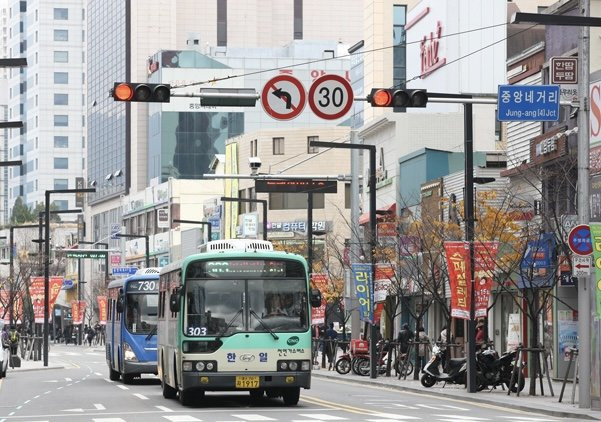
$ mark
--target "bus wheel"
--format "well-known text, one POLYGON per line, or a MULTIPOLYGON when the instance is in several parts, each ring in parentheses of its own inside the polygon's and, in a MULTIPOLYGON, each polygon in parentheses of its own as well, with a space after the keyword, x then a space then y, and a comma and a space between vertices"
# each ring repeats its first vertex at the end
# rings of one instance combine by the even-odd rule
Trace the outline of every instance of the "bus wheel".
POLYGON ((197 399, 201 399, 204 395, 204 391, 203 391, 201 396, 199 393, 198 397, 195 397, 194 392, 195 391, 189 390, 180 390, 179 393, 179 399, 180 403, 184 406, 191 406, 194 402, 197 399))
POLYGON ((130 384, 132 383, 135 376, 135 374, 124 374, 126 373, 122 374, 123 383, 126 384, 130 384))
POLYGON ((286 388, 282 393, 283 400, 285 405, 292 406, 297 405, 298 402, 300 397, 300 387, 295 387, 291 388, 286 388))
POLYGON ((161 385, 162 389, 163 397, 167 399, 172 399, 176 398, 177 392, 177 390, 169 385, 163 380, 161 380, 161 385))
POLYGON ((260 389, 252 389, 254 390, 249 390, 251 401, 258 401, 262 399, 264 395, 264 390, 260 389))
POLYGON ((120 378, 120 373, 117 371, 116 371, 109 367, 109 379, 112 381, 118 381, 120 378))

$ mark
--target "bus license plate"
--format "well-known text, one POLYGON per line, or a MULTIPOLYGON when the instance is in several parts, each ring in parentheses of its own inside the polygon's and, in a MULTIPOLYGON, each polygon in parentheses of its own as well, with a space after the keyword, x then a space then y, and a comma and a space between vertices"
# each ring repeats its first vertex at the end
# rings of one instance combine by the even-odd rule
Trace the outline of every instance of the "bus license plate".
POLYGON ((259 388, 259 377, 257 376, 236 376, 235 381, 235 387, 238 388, 259 388))

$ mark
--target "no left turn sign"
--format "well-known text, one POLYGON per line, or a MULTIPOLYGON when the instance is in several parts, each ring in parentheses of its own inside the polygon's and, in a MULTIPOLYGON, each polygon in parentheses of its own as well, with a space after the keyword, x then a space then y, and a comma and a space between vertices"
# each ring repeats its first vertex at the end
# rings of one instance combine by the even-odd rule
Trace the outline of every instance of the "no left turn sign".
POLYGON ((283 74, 270 79, 263 88, 261 96, 261 102, 265 112, 273 118, 279 120, 289 120, 298 116, 304 108, 306 103, 306 93, 304 87, 300 81, 294 77, 289 75, 283 74))
POLYGON ((314 81, 310 88, 308 99, 309 105, 314 114, 323 119, 328 120, 335 120, 342 117, 351 109, 353 102, 353 91, 351 85, 344 77, 338 75, 328 74, 320 77, 314 81))

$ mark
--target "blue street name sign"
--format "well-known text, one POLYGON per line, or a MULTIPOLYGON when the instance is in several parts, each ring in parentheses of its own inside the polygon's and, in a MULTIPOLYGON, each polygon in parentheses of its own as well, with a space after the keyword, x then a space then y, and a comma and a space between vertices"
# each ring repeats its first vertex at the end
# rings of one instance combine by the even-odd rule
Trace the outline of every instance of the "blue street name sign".
POLYGON ((497 117, 499 121, 559 121, 559 115, 560 87, 557 85, 500 85, 498 91, 498 115, 497 117))
POLYGON ((113 267, 112 270, 112 274, 115 275, 131 275, 135 274, 138 269, 138 267, 132 266, 127 266, 123 267, 113 267))

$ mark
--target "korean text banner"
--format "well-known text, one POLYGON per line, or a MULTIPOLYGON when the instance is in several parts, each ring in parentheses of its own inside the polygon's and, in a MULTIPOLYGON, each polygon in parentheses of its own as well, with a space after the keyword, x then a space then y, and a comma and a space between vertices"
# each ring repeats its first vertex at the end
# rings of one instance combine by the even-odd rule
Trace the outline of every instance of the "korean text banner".
POLYGON ((444 242, 449 275, 449 280, 451 295, 451 316, 464 319, 470 319, 470 306, 471 282, 469 262, 469 243, 461 241, 444 242))
MULTIPOLYGON (((34 313, 35 323, 44 323, 44 277, 31 277, 31 281, 29 289, 30 295, 32 302, 34 313)), ((63 285, 63 277, 49 277, 49 309, 53 309, 54 305, 63 285)), ((52 319, 52 312, 49 312, 49 318, 52 319)))
POLYGON ((474 284, 475 310, 475 317, 486 317, 487 313, 488 304, 491 293, 493 282, 493 276, 496 266, 496 259, 499 246, 498 242, 476 242, 474 245, 474 276, 475 280, 474 284))
POLYGON ((352 274, 352 280, 355 288, 357 300, 359 301, 359 314, 362 321, 372 322, 373 316, 372 271, 371 264, 351 264, 352 274))
POLYGON ((99 312, 99 323, 102 325, 106 325, 107 321, 107 297, 105 296, 98 296, 97 299, 98 306, 99 312))
POLYGON ((320 307, 315 308, 311 307, 311 325, 318 325, 325 324, 325 320, 326 302, 325 293, 328 287, 328 278, 327 274, 315 273, 311 275, 312 287, 317 289, 321 292, 322 296, 322 303, 320 307))
POLYGON ((79 301, 73 300, 71 301, 72 313, 72 324, 75 325, 82 325, 84 317, 86 306, 87 305, 85 301, 79 301))
POLYGON ((395 264, 387 263, 379 263, 381 264, 376 264, 374 282, 374 302, 376 303, 385 301, 389 293, 390 288, 392 283, 396 276, 396 271, 395 264))
POLYGON ((591 222, 590 227, 593 249, 593 256, 595 267, 595 294, 596 312, 597 318, 601 318, 601 223, 595 223, 591 222))

